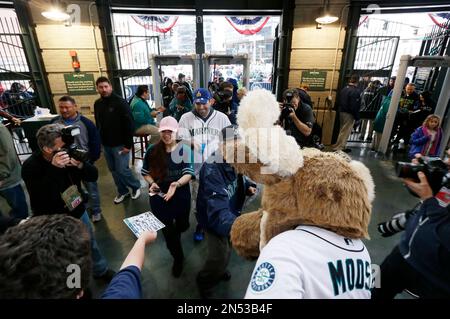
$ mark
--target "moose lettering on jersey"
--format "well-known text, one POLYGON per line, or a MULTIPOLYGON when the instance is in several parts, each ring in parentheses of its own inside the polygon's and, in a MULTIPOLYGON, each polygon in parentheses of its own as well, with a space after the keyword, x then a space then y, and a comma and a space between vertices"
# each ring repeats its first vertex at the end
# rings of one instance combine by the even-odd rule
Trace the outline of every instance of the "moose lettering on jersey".
POLYGON ((336 262, 328 262, 330 277, 332 283, 335 296, 345 293, 354 289, 363 289, 370 290, 372 285, 371 266, 369 262, 359 259, 346 259, 345 261, 341 260, 337 260, 336 262))

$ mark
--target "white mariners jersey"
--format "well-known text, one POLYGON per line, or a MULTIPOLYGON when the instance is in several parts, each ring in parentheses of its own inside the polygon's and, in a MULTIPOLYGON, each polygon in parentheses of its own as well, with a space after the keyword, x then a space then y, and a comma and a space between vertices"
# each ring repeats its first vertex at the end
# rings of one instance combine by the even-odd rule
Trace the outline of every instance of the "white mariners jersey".
POLYGON ((299 226, 294 230, 286 231, 270 240, 268 244, 264 247, 256 264, 245 297, 249 299, 336 299, 346 298, 367 299, 371 297, 370 289, 372 285, 371 259, 365 246, 361 240, 349 239, 327 230, 312 226, 299 226))
POLYGON ((231 123, 225 114, 215 110, 211 106, 211 111, 209 115, 206 119, 203 119, 192 112, 190 112, 183 114, 179 122, 178 137, 184 140, 191 141, 192 138, 196 144, 201 147, 202 157, 202 162, 206 161, 209 156, 218 149, 222 132, 222 129, 232 124, 231 123))

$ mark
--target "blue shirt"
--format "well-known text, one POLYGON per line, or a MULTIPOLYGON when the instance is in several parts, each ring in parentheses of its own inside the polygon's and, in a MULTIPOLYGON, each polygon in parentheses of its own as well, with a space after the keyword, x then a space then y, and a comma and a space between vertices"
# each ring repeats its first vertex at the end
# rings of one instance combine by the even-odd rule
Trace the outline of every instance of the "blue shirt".
POLYGON ((135 266, 128 266, 117 273, 114 277, 105 291, 101 297, 101 299, 142 299, 142 293, 141 280, 140 278, 141 272, 139 268, 135 266))

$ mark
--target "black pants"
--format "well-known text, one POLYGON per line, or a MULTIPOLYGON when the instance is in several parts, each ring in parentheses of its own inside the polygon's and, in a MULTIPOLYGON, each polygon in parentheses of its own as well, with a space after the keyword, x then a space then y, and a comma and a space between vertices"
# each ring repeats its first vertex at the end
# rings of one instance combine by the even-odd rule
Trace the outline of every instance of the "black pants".
POLYGON ((229 262, 231 251, 231 244, 228 237, 219 236, 207 230, 206 232, 207 252, 207 257, 202 269, 200 271, 197 276, 197 282, 200 289, 204 291, 209 290, 213 287, 218 284, 225 273, 229 262))
POLYGON ((407 263, 400 252, 397 245, 380 266, 381 277, 380 288, 372 288, 372 299, 377 299, 381 300, 392 299, 398 294, 403 292, 406 289, 422 298, 449 298, 449 296, 435 287, 424 277, 407 263))
POLYGON ((183 251, 181 243, 181 233, 185 231, 189 228, 189 214, 183 214, 174 219, 165 220, 161 220, 166 226, 162 230, 163 235, 165 239, 167 247, 173 257, 175 261, 182 261, 184 257, 183 251))

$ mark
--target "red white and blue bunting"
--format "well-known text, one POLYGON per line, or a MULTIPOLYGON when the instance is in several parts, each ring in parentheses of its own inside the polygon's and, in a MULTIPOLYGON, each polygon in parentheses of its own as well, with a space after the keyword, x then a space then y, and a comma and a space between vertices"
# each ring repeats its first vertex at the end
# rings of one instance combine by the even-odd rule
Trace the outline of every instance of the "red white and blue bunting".
POLYGON ((442 28, 448 28, 448 20, 450 20, 450 13, 439 13, 433 14, 435 13, 430 13, 429 16, 434 23, 438 26, 442 28))
POLYGON ((259 32, 265 25, 269 21, 269 17, 258 16, 248 17, 234 17, 230 16, 225 18, 238 33, 245 35, 253 35, 259 32))
POLYGON ((132 18, 134 21, 146 29, 161 33, 166 33, 172 29, 175 25, 178 19, 178 16, 159 16, 137 15, 133 15, 132 18))

